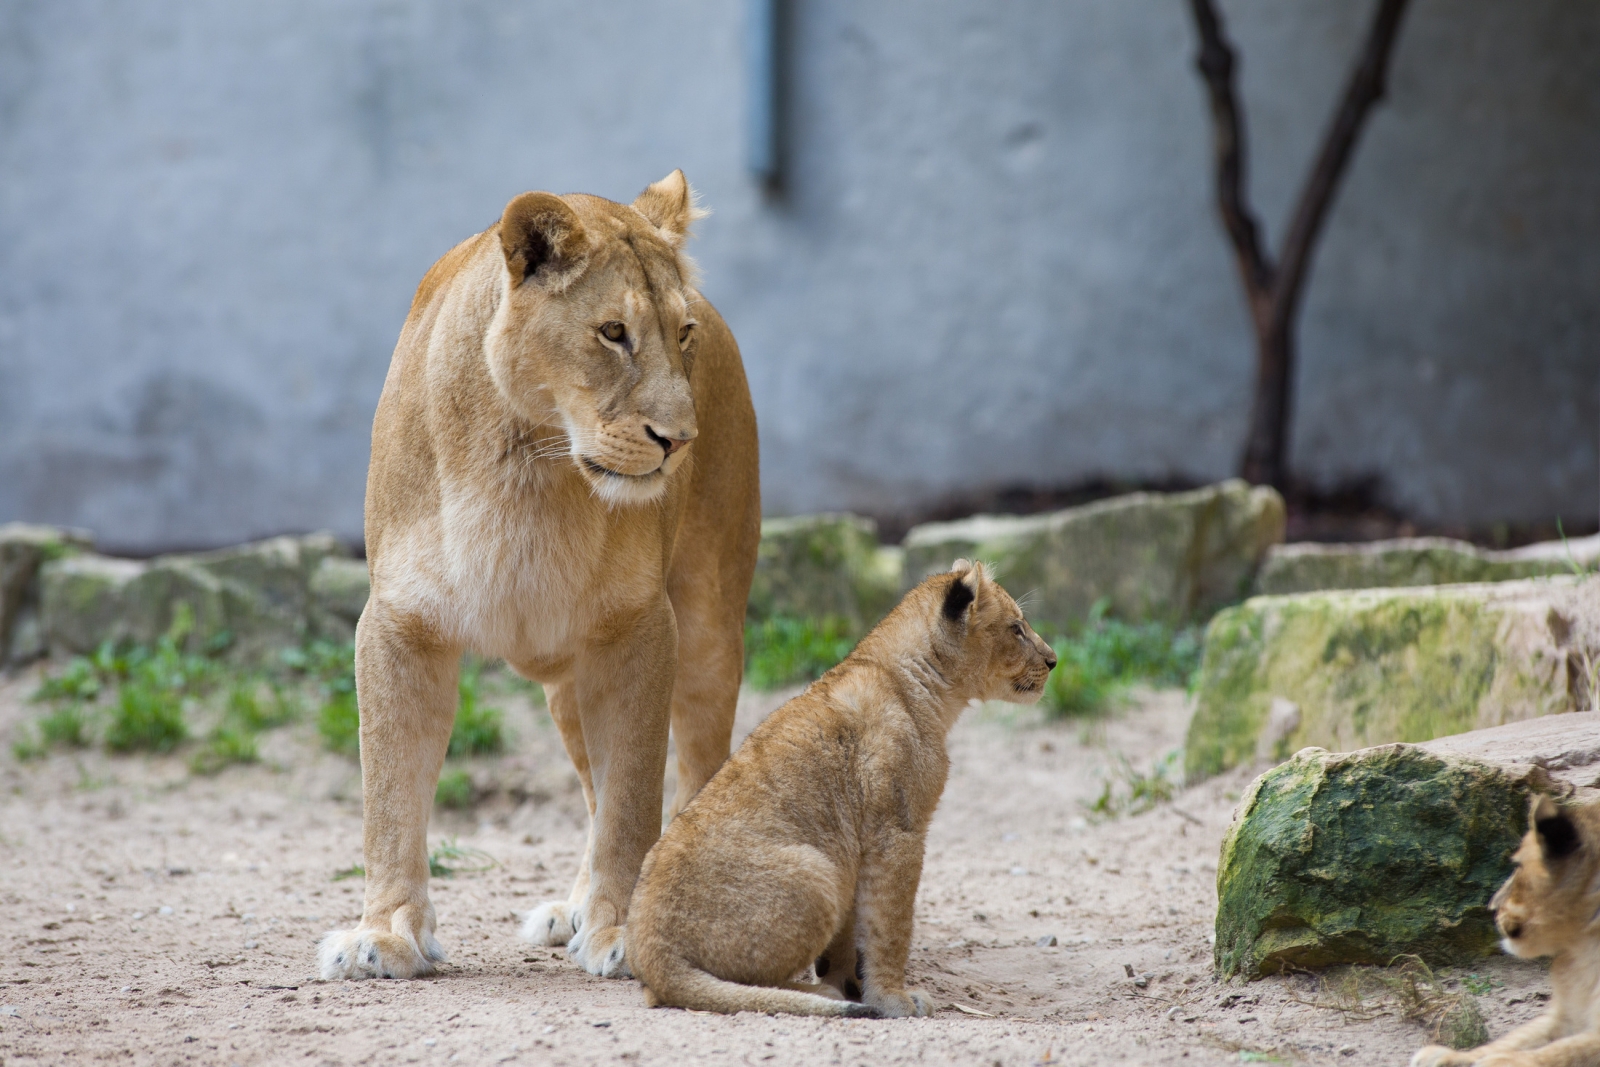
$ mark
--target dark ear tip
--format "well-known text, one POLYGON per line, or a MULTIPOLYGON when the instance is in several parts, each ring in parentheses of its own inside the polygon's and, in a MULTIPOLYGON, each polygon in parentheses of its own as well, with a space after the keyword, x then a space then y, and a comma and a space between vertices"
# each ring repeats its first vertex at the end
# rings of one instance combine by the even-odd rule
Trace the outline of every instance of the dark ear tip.
POLYGON ((1576 851, 1581 843, 1576 827, 1566 812, 1558 810, 1556 814, 1536 819, 1535 826, 1542 841, 1546 857, 1557 859, 1565 857, 1576 851))
POLYGON ((942 613, 947 619, 954 620, 958 619, 975 598, 974 592, 965 582, 958 578, 952 581, 946 593, 942 609, 942 613))

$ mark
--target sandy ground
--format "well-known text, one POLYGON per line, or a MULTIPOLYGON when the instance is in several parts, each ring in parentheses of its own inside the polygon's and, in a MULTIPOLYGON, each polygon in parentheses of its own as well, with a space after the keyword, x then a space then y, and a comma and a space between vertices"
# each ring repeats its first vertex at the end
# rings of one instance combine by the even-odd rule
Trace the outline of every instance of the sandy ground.
MULTIPOLYGON (((0 937, 9 949, 0 965, 0 1059, 5 1065, 109 1062, 172 1063, 884 1064, 1043 1065, 1056 1064, 1405 1063, 1426 1033, 1377 1000, 1358 1016, 1308 1004, 1326 996, 1311 975, 1220 985, 1210 969, 1217 848, 1247 774, 1209 781, 1144 814, 1097 822, 1083 817, 1117 752, 1141 767, 1179 747, 1188 714, 1181 693, 1152 693, 1092 730, 1002 705, 971 711, 951 735, 952 777, 930 836, 909 977, 943 1007, 933 1019, 884 1021, 712 1015, 645 1008, 636 983, 589 977, 558 952, 532 948, 514 936, 519 912, 566 891, 583 844, 582 798, 543 710, 504 698, 516 739, 511 754, 471 765, 485 798, 471 814, 437 814, 431 840, 455 836, 499 862, 491 871, 433 880, 440 937, 454 961, 432 980, 323 983, 312 977, 315 939, 359 918, 361 881, 332 877, 360 860, 359 774, 353 762, 319 751, 309 725, 267 735, 262 764, 197 779, 180 758, 109 758, 97 752, 63 753, 26 765, 0 754, 0 937)), ((1540 968, 1500 957, 1475 969, 1496 985, 1480 1002, 1494 1034, 1539 1012, 1540 968)), ((24 701, 37 679, 30 674, 0 682, 0 739, 38 710, 24 701)), ((741 706, 741 735, 779 701, 752 693, 741 706)))

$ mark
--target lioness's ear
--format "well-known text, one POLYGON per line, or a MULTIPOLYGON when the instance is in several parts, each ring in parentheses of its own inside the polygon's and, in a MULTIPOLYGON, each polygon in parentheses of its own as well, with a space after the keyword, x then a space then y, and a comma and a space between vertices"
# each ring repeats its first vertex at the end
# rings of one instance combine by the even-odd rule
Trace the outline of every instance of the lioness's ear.
POLYGON ((663 238, 674 247, 679 247, 688 235, 692 221, 707 214, 696 207, 694 194, 682 171, 678 169, 659 181, 649 185, 631 205, 660 231, 663 238))
POLYGON ((558 197, 544 191, 520 194, 507 205, 500 224, 500 239, 513 286, 532 279, 537 284, 560 291, 581 273, 588 261, 588 238, 584 227, 571 207, 558 197))
POLYGON ((1567 811, 1548 797, 1541 796, 1534 801, 1531 810, 1531 820, 1540 840, 1541 849, 1546 860, 1562 859, 1576 851, 1581 843, 1577 828, 1567 811))
POLYGON ((966 611, 977 599, 983 580, 983 569, 981 563, 975 564, 965 560, 957 560, 952 572, 956 577, 947 590, 941 610, 946 619, 954 621, 961 619, 966 611))

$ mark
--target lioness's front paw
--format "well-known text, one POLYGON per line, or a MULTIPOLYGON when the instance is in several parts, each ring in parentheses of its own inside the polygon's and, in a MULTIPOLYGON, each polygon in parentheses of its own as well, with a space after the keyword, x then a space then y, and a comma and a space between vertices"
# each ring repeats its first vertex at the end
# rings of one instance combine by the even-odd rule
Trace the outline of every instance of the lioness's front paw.
POLYGON ((536 945, 557 946, 568 944, 575 932, 572 919, 573 910, 567 901, 555 901, 543 904, 528 913, 520 929, 520 936, 536 945))
POLYGON ((568 943, 568 955, 589 973, 608 978, 630 978, 632 974, 625 957, 624 926, 590 926, 586 925, 575 934, 568 943))
POLYGON ((319 974, 325 980, 380 978, 411 978, 432 973, 436 962, 444 962, 446 958, 442 949, 431 936, 425 937, 425 952, 404 936, 376 929, 357 929, 345 931, 330 931, 318 945, 319 974))
POLYGON ((908 990, 889 993, 870 993, 863 999, 864 1003, 879 1012, 882 1017, 890 1018, 931 1016, 935 1010, 933 1003, 926 995, 919 991, 908 990))
POLYGON ((1410 1061, 1411 1067, 1462 1067, 1473 1064, 1475 1060, 1470 1056, 1443 1046, 1431 1045, 1418 1050, 1410 1061))

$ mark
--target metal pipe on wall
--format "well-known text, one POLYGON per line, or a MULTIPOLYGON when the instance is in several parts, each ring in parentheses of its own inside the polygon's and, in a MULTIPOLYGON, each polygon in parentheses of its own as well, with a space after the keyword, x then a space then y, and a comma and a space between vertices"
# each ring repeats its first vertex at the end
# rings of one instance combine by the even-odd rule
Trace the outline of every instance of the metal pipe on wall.
POLYGON ((748 110, 746 132, 746 161, 752 176, 770 187, 778 186, 782 174, 779 146, 780 110, 780 65, 779 48, 781 0, 746 0, 746 66, 748 110))

